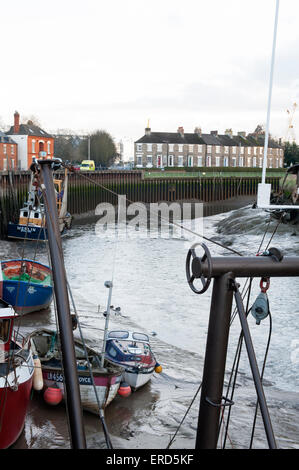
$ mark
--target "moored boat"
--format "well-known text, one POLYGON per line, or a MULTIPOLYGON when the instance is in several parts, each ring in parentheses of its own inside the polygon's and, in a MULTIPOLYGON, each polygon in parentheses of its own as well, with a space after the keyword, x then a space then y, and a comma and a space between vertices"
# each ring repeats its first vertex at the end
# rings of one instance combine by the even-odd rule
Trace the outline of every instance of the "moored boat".
POLYGON ((113 331, 109 331, 106 342, 106 357, 114 363, 124 367, 123 379, 131 388, 134 391, 147 383, 151 378, 154 372, 161 372, 162 368, 157 362, 151 349, 148 335, 137 332, 132 332, 125 330, 117 330, 113 331))
MULTIPOLYGON (((42 202, 42 194, 39 188, 39 182, 37 174, 32 173, 27 200, 24 204, 19 213, 19 219, 17 223, 9 221, 7 235, 9 239, 14 239, 46 241, 48 238, 48 234, 46 224, 44 205, 42 202)), ((58 215, 59 227, 60 232, 63 233, 71 227, 72 218, 67 209, 67 199, 68 177, 67 169, 65 172, 64 182, 60 179, 54 179, 58 215)))
MULTIPOLYGON (((79 383, 82 407, 87 411, 98 414, 99 410, 98 402, 95 395, 94 385, 95 385, 100 407, 103 410, 116 396, 120 385, 123 369, 105 358, 104 367, 101 367, 101 355, 91 348, 83 344, 80 339, 74 338, 75 353, 76 357, 78 379, 79 383), (86 356, 84 347, 86 348, 88 355, 88 363, 86 356), (90 367, 92 372, 92 378, 89 369, 90 367)), ((62 365, 59 336, 56 331, 44 329, 38 329, 30 334, 33 351, 37 354, 41 364, 43 380, 45 390, 49 387, 59 388, 63 397, 64 395, 64 377, 62 365)))
POLYGON ((49 307, 53 296, 52 273, 50 267, 29 259, 15 259, 0 262, 0 298, 13 307, 16 312, 23 314, 41 310, 49 307))
POLYGON ((18 331, 13 330, 13 325, 16 314, 5 302, 0 301, 0 394, 1 398, 0 403, 0 448, 3 449, 7 448, 14 444, 22 432, 24 427, 25 419, 30 399, 30 395, 34 371, 34 367, 30 340, 23 338, 18 331))

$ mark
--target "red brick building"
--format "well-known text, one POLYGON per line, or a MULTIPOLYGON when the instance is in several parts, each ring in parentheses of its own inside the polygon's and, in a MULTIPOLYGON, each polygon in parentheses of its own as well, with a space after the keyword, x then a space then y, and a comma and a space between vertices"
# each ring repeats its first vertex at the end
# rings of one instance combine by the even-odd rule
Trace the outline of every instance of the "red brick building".
POLYGON ((50 159, 54 157, 54 137, 36 125, 31 121, 29 121, 25 124, 20 124, 20 116, 17 110, 14 114, 14 124, 6 134, 9 137, 18 144, 18 168, 24 170, 28 170, 34 158, 35 159, 45 158, 50 159))
POLYGON ((0 170, 16 169, 18 166, 18 146, 16 142, 5 134, 0 131, 0 170))

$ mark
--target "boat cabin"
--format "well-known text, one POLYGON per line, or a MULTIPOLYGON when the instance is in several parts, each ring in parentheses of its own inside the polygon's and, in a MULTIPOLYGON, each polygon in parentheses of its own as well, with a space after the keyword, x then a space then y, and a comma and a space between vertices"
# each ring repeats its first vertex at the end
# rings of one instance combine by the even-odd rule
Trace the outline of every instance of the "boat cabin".
POLYGON ((149 338, 145 333, 131 332, 124 330, 119 330, 117 331, 110 331, 108 334, 106 346, 106 355, 112 360, 120 363, 137 362, 149 364, 155 361, 149 343, 149 338))
POLYGON ((29 203, 25 203, 24 207, 20 209, 19 222, 20 225, 31 225, 44 226, 45 224, 45 220, 44 213, 43 204, 39 204, 41 205, 37 207, 32 207, 29 203))
POLYGON ((13 326, 14 320, 17 315, 10 306, 0 299, 0 363, 5 362, 5 352, 8 352, 10 349, 11 339, 13 330, 13 326))

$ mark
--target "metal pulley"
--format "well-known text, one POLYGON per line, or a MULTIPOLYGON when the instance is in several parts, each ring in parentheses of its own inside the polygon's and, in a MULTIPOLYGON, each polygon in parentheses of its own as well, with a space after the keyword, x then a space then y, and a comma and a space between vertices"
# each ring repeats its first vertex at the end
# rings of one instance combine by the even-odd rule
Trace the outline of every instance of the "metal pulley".
POLYGON ((186 275, 188 283, 192 291, 197 294, 201 294, 205 292, 208 288, 210 284, 212 275, 212 261, 209 249, 204 243, 195 243, 189 250, 186 259, 186 275), (204 250, 204 254, 201 258, 196 255, 195 248, 200 245, 204 250), (195 279, 200 279, 202 284, 202 288, 200 289, 196 288, 194 284, 195 279), (208 269, 208 273, 206 277, 203 275, 203 271, 202 266, 207 262, 208 269))
POLYGON ((261 290, 260 294, 257 297, 254 303, 251 308, 251 313, 256 320, 256 324, 259 325, 261 321, 262 320, 266 318, 269 314, 269 303, 267 294, 267 290, 269 289, 270 284, 270 280, 267 276, 267 278, 263 277, 260 282, 260 286, 261 290))

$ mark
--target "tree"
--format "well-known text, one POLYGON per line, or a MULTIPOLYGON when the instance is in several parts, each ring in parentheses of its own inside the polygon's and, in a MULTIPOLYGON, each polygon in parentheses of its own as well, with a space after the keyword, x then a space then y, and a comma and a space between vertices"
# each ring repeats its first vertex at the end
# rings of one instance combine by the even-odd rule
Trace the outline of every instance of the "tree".
POLYGON ((57 136, 59 137, 55 137, 54 146, 54 155, 65 160, 73 161, 80 160, 80 156, 78 150, 78 149, 73 143, 72 139, 61 136, 57 136))
POLYGON ((287 166, 291 166, 292 164, 299 163, 299 147, 295 142, 291 143, 287 141, 284 145, 284 161, 287 166))
POLYGON ((88 141, 90 138, 90 159, 95 161, 96 164, 106 167, 112 164, 115 160, 117 156, 116 147, 113 139, 110 134, 103 130, 98 130, 89 136, 89 139, 87 138, 83 140, 80 146, 80 153, 83 159, 87 159, 88 153, 88 141))

